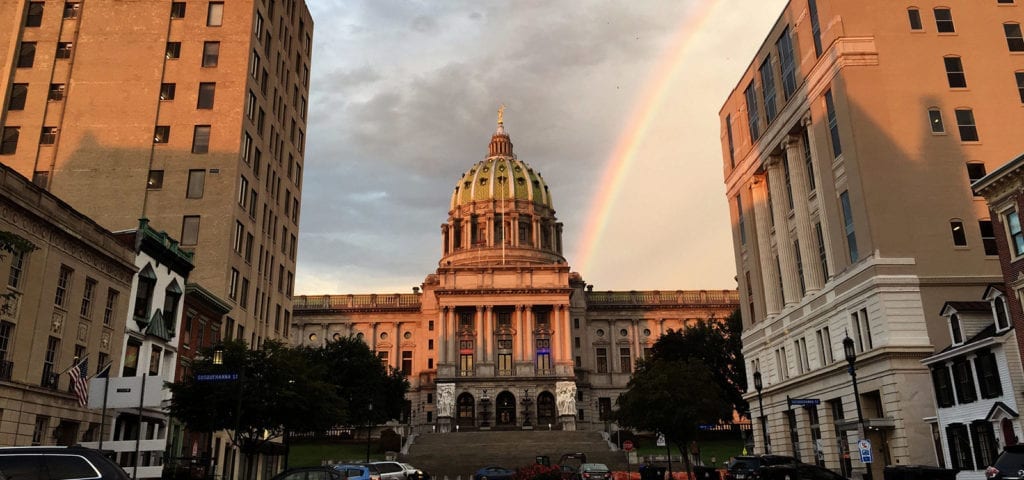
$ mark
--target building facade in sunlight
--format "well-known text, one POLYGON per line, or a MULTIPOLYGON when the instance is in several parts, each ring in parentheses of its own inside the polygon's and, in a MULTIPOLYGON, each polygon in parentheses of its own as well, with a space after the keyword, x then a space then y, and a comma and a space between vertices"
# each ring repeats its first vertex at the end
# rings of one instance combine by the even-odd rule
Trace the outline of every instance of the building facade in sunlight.
POLYGON ((407 420, 421 431, 492 428, 585 429, 609 429, 608 416, 617 395, 624 390, 634 366, 662 333, 701 320, 725 318, 738 307, 736 291, 594 291, 578 273, 572 272, 562 253, 562 224, 557 220, 550 190, 538 172, 516 156, 500 117, 497 130, 492 137, 486 158, 472 165, 455 185, 448 208, 448 220, 440 227, 442 252, 438 267, 412 294, 349 294, 296 297, 291 337, 294 345, 317 345, 350 335, 364 340, 385 363, 405 373, 410 380, 407 420))
POLYGON ((223 335, 258 344, 265 338, 285 338, 290 317, 302 180, 313 22, 303 0, 183 1, 124 2, 115 0, 0 2, 0 63, 5 73, 0 80, 2 94, 0 160, 112 231, 136 228, 140 218, 149 218, 150 226, 180 240, 182 249, 196 253, 196 268, 189 277, 230 302, 232 309, 225 320, 223 335))
MULTIPOLYGON (((933 381, 951 366, 957 390, 968 391, 991 376, 995 363, 981 360, 991 349, 937 357, 932 354, 965 341, 949 305, 970 308, 971 334, 987 327, 977 319, 986 317, 994 330, 1003 290, 989 287, 1001 281, 993 223, 983 198, 974 195, 969 185, 1024 148, 1020 135, 1010 126, 1024 123, 1020 2, 995 1, 959 8, 931 2, 791 0, 724 104, 720 112, 725 179, 730 206, 744 326, 744 351, 749 375, 761 374, 764 389, 747 391, 755 424, 767 421, 768 441, 757 432, 757 450, 796 456, 837 470, 865 472, 856 443, 860 427, 871 444, 873 477, 881 478, 884 465, 928 464, 968 470, 985 469, 983 458, 971 452, 995 451, 1022 436, 1016 413, 972 412, 971 421, 948 428, 936 420, 935 394, 945 383, 933 381), (855 356, 857 399, 844 350, 846 337, 855 356), (793 406, 788 399, 808 399, 807 406, 793 406), (969 464, 952 459, 978 457, 969 464)), ((1019 406, 1021 387, 1005 391, 1019 406)), ((974 403, 969 394, 958 402, 974 403)))

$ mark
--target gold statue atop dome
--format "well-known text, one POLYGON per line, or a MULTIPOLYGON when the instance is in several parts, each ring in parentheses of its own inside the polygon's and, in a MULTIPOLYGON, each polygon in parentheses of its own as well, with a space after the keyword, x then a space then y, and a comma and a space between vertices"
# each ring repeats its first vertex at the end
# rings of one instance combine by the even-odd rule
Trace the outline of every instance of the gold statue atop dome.
POLYGON ((505 109, 505 105, 504 104, 500 104, 498 110, 498 115, 497 120, 499 125, 504 123, 503 122, 503 113, 505 109))

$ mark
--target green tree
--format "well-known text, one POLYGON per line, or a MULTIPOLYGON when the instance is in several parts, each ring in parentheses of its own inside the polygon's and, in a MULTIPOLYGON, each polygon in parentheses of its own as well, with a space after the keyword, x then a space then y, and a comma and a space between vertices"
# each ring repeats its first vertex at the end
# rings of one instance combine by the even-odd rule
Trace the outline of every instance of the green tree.
POLYGON ((726 320, 701 320, 685 329, 669 331, 660 337, 652 347, 652 358, 667 360, 699 359, 714 375, 714 379, 723 393, 724 399, 738 412, 747 412, 749 408, 748 404, 743 398, 743 392, 747 389, 746 380, 745 364, 742 354, 742 321, 738 308, 726 320))
POLYGON ((388 420, 400 417, 405 404, 405 394, 409 387, 409 383, 400 371, 386 367, 364 341, 351 336, 328 342, 325 346, 317 348, 303 346, 303 351, 309 362, 324 368, 326 381, 333 386, 335 396, 343 401, 345 407, 340 424, 359 426, 368 423, 381 423, 388 420), (373 411, 368 409, 372 403, 373 411))
MULTIPOLYGON (((14 233, 7 231, 0 231, 0 260, 4 259, 6 255, 26 253, 30 252, 38 248, 30 241, 14 233)), ((5 314, 9 313, 11 308, 10 301, 14 299, 18 294, 12 292, 0 294, 0 314, 5 314)))
POLYGON ((343 417, 342 403, 336 395, 335 388, 326 379, 324 366, 310 363, 304 352, 290 348, 278 342, 268 340, 258 349, 251 349, 242 341, 227 341, 220 345, 223 349, 223 363, 217 366, 213 362, 213 348, 204 349, 203 357, 193 362, 193 373, 198 374, 219 374, 238 375, 235 379, 215 381, 197 381, 195 375, 186 377, 180 382, 168 384, 172 394, 169 410, 172 415, 182 421, 189 429, 197 431, 230 431, 232 441, 246 455, 257 452, 263 444, 281 437, 288 431, 321 431, 338 424, 343 417))
POLYGON ((687 472, 692 471, 686 447, 696 436, 701 424, 712 424, 731 419, 732 409, 716 378, 716 373, 697 358, 663 360, 654 355, 651 360, 640 363, 627 386, 628 390, 620 395, 617 400, 618 410, 613 413, 615 419, 621 426, 645 431, 660 432, 665 436, 667 442, 676 447, 684 458, 687 472))

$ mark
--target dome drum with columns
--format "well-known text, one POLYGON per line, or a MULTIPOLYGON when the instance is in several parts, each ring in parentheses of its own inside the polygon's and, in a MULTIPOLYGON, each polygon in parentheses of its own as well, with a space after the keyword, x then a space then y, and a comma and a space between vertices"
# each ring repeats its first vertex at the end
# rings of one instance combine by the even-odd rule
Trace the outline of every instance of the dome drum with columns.
POLYGON ((562 253, 562 224, 557 221, 548 186, 538 172, 516 157, 500 116, 486 156, 463 174, 452 193, 447 222, 442 225, 442 255, 437 269, 413 293, 298 296, 294 300, 292 339, 295 344, 315 345, 348 335, 364 340, 383 362, 407 374, 410 382, 406 420, 417 431, 453 431, 457 429, 528 429, 538 425, 559 429, 602 430, 610 427, 605 420, 618 394, 625 390, 634 364, 644 356, 660 334, 702 319, 725 319, 738 305, 737 291, 594 291, 568 265, 562 253))

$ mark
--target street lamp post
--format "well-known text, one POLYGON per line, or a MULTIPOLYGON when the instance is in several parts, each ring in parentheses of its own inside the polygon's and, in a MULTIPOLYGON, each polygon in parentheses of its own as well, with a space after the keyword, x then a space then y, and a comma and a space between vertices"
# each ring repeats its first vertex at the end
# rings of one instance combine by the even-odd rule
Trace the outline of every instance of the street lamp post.
MULTIPOLYGON (((215 472, 215 467, 213 453, 213 443, 214 431, 212 430, 208 432, 206 454, 207 452, 206 470, 206 478, 213 479, 215 472)), ((223 365, 223 359, 224 349, 222 344, 218 343, 214 348, 212 356, 212 364, 218 368, 223 365)))
MULTIPOLYGON (((859 394, 855 363, 856 361, 856 353, 854 341, 847 335, 843 341, 845 357, 848 363, 848 371, 851 376, 857 412, 858 424, 858 440, 864 439, 866 434, 859 394)), ((866 464, 866 471, 863 477, 864 480, 872 480, 871 464, 866 464)))
POLYGON ((759 403, 760 411, 760 421, 764 445, 764 450, 766 454, 770 454, 771 452, 763 404, 762 391, 763 390, 762 375, 759 370, 753 373, 753 380, 759 403))
POLYGON ((366 462, 369 463, 371 436, 371 430, 372 426, 371 421, 373 406, 372 401, 368 405, 368 410, 369 414, 367 420, 367 432, 366 455, 366 462))

